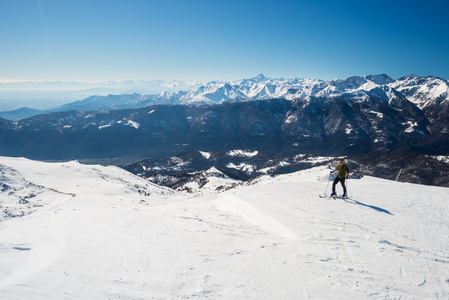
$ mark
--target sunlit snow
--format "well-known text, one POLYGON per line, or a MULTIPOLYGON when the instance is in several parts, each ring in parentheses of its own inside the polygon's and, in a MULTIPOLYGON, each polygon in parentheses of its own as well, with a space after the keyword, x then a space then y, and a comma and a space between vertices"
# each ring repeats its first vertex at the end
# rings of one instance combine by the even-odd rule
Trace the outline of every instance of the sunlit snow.
POLYGON ((449 299, 449 205, 449 189, 390 181, 366 176, 359 180, 351 179, 347 182, 349 199, 318 198, 320 194, 329 193, 329 168, 319 167, 276 177, 264 176, 249 184, 223 192, 203 196, 178 193, 152 184, 117 167, 87 166, 76 162, 60 163, 47 163, 18 158, 0 157, 0 203, 3 209, 24 214, 4 215, 0 221, 0 299, 13 299, 231 299, 449 299))

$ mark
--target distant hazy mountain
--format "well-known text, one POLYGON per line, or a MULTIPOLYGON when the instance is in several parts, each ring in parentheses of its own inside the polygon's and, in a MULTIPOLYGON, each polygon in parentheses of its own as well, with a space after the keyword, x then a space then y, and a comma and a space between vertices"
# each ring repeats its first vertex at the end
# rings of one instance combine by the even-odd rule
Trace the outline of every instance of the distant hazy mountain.
MULTIPOLYGON (((52 110, 61 105, 87 98, 93 95, 103 96, 112 95, 120 95, 134 93, 157 95, 162 92, 175 92, 181 90, 189 90, 202 84, 201 82, 173 81, 165 81, 161 80, 147 81, 140 80, 124 81, 88 82, 71 82, 49 81, 40 82, 34 81, 26 81, 2 82, 0 79, 0 117, 2 112, 15 110, 21 107, 29 107, 40 110, 52 110)), ((17 116, 16 119, 21 116, 17 116)))
POLYGON ((26 118, 45 113, 47 112, 26 107, 23 107, 17 110, 0 112, 0 117, 6 119, 16 121, 26 118))

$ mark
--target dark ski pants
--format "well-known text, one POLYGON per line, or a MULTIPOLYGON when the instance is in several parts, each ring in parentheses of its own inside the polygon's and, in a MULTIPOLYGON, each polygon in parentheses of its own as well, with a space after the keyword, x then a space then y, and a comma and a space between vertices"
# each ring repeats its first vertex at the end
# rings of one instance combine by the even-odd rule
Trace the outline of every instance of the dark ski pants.
POLYGON ((345 178, 342 178, 336 177, 334 181, 333 182, 332 188, 332 192, 335 192, 335 188, 337 183, 340 182, 341 182, 341 186, 342 184, 344 194, 346 194, 345 178))

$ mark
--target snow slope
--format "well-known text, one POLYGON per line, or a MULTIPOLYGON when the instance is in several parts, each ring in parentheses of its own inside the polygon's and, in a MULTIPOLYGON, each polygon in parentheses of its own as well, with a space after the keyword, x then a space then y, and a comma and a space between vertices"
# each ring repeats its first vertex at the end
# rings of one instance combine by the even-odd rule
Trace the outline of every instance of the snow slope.
POLYGON ((11 189, 0 192, 0 204, 22 209, 18 195, 28 182, 41 187, 30 200, 43 204, 22 217, 6 217, 0 221, 0 299, 9 299, 296 299, 447 299, 449 295, 449 262, 448 189, 400 183, 369 177, 349 181, 348 188, 351 198, 347 200, 320 199, 317 194, 325 192, 329 170, 320 167, 275 177, 263 177, 253 184, 222 193, 199 197, 181 194, 149 184, 142 179, 115 167, 85 166, 75 162, 63 163, 46 163, 14 158, 0 157, 1 178, 11 189))

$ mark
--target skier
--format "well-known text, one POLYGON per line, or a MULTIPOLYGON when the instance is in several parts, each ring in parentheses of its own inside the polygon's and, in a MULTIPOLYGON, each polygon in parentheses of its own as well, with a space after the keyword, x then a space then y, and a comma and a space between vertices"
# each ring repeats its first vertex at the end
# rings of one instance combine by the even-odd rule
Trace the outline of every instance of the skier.
POLYGON ((339 159, 339 164, 335 170, 329 172, 331 173, 331 174, 337 171, 338 171, 337 175, 334 181, 333 181, 331 198, 336 196, 335 188, 337 183, 340 182, 343 188, 343 193, 342 197, 344 198, 347 197, 347 193, 345 184, 345 180, 349 175, 349 170, 343 159, 339 159))

